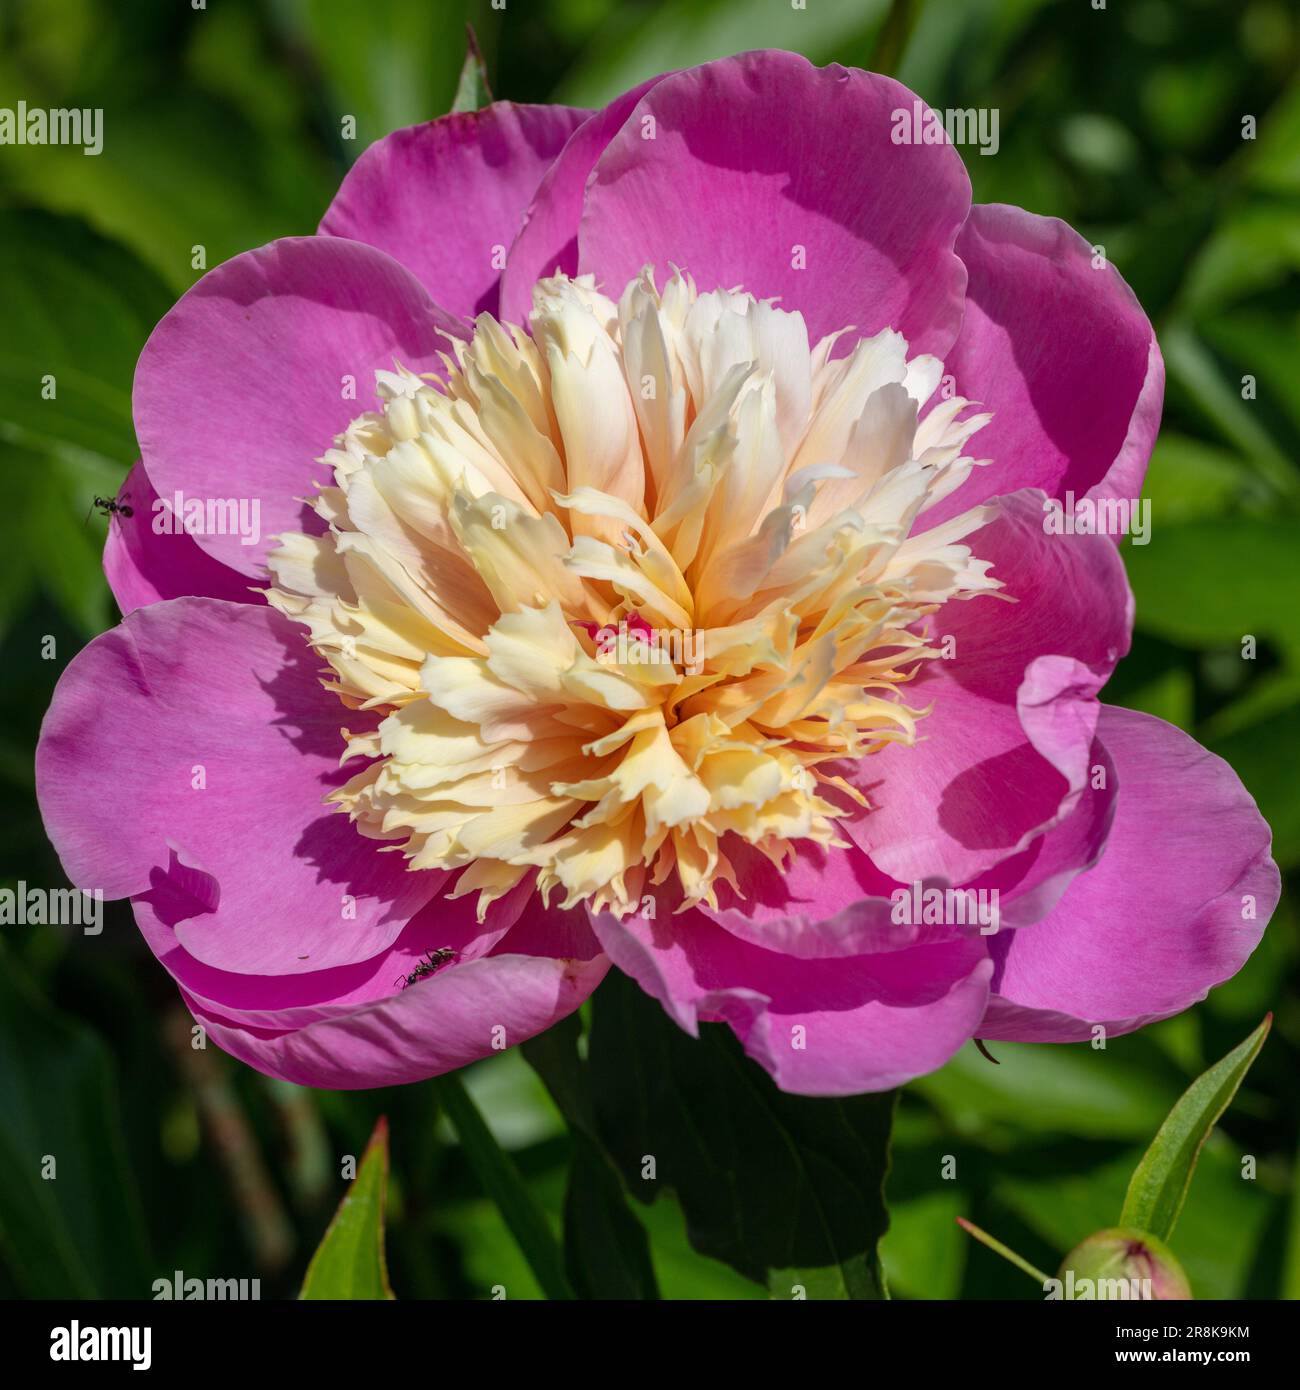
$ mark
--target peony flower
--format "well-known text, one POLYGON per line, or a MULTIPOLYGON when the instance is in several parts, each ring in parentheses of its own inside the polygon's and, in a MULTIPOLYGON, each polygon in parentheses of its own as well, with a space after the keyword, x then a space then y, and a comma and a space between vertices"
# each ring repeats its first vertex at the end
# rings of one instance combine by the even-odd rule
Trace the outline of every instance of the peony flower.
POLYGON ((142 933, 213 1040, 257 1069, 309 1085, 357 1088, 426 1078, 532 1036, 577 1007, 613 965, 634 977, 685 1030, 722 1019, 785 1090, 834 1095, 888 1088, 939 1066, 970 1038, 1067 1041, 1127 1031, 1185 1009, 1243 965, 1279 894, 1267 828, 1231 769, 1172 726, 1097 699, 1129 641, 1133 605, 1114 536, 1049 523, 1056 502, 1136 499, 1160 416, 1164 368, 1150 325, 1120 276, 1064 224, 1008 206, 972 206, 963 163, 950 143, 898 143, 916 98, 891 79, 769 51, 731 58, 648 82, 598 113, 501 103, 392 134, 358 159, 313 237, 284 238, 208 272, 161 321, 140 356, 133 404, 142 457, 128 484, 134 514, 112 524, 104 564, 125 619, 78 654, 58 684, 38 749, 39 800, 70 881, 131 900, 142 933))

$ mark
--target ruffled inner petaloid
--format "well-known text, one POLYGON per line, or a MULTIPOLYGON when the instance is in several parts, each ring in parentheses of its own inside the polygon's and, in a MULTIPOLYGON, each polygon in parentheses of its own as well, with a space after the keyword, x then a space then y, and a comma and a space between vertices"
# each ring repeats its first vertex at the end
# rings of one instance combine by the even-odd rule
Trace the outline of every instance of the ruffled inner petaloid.
POLYGON ((480 315, 469 342, 454 341, 444 383, 397 370, 377 373, 383 410, 359 416, 323 457, 335 480, 313 500, 327 533, 285 536, 270 557, 273 606, 308 626, 311 644, 331 668, 326 684, 350 707, 383 711, 377 731, 350 735, 345 757, 368 759, 365 769, 329 797, 370 837, 394 841, 415 868, 463 869, 454 893, 479 892, 479 911, 531 873, 541 893, 625 915, 675 875, 674 899, 713 903, 717 880, 734 881, 726 850, 732 834, 783 866, 800 840, 839 846, 836 821, 862 802, 835 765, 914 738, 918 716, 900 692, 920 662, 942 656, 932 616, 943 603, 1001 587, 961 540, 989 519, 984 506, 918 534, 918 518, 958 487, 978 461, 962 452, 988 415, 968 415, 932 356, 908 357, 904 338, 889 329, 832 358, 839 333, 810 346, 803 317, 738 291, 701 294, 678 272, 659 291, 648 268, 612 303, 586 278, 539 281, 527 333, 480 315))

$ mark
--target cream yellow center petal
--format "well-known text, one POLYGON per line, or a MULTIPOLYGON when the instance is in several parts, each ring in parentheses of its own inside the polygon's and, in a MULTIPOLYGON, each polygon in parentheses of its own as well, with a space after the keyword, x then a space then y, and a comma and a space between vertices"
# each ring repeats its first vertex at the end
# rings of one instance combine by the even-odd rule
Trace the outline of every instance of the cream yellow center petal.
POLYGON ((942 363, 908 355, 905 340, 888 329, 832 361, 836 335, 810 346, 802 317, 738 291, 702 294, 679 272, 660 291, 647 268, 614 304, 586 278, 552 277, 536 285, 528 333, 481 315, 468 342, 453 343, 445 383, 385 369, 376 373, 383 409, 358 418, 323 457, 335 479, 315 500, 326 534, 286 536, 271 557, 270 603, 307 627, 310 643, 330 667, 326 684, 348 707, 379 712, 378 729, 349 736, 347 755, 374 760, 330 797, 368 837, 399 842, 413 869, 463 869, 454 892, 479 894, 479 911, 531 874, 543 896, 627 914, 673 880, 681 903, 714 902, 718 881, 735 882, 727 852, 745 841, 780 866, 799 843, 843 844, 835 824, 864 799, 844 778, 844 765, 914 737, 919 716, 902 694, 921 663, 936 657, 934 615, 946 601, 1000 588, 963 540, 988 518, 981 507, 927 531, 923 517, 980 463, 963 449, 988 418, 948 391, 918 418, 942 379, 942 363))

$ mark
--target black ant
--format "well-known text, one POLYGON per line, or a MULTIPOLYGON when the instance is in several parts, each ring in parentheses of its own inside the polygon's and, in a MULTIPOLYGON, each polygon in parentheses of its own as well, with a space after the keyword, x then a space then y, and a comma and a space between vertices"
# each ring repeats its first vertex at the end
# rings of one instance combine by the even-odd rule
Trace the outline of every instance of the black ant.
POLYGON ((120 502, 113 498, 96 496, 86 515, 86 521, 88 522, 91 510, 98 509, 105 518, 111 519, 114 514, 129 518, 133 515, 133 508, 124 502, 120 502))
POLYGON ((429 951, 421 958, 414 969, 409 975, 399 976, 395 983, 404 988, 434 973, 443 966, 456 959, 457 953, 448 947, 429 951))

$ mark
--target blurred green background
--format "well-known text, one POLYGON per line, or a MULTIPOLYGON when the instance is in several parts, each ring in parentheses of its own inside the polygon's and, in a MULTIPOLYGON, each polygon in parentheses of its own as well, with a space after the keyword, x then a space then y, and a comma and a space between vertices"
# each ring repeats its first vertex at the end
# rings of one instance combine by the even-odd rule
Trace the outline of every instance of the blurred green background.
MULTIPOLYGON (((116 618, 98 567, 105 522, 85 515, 95 493, 113 495, 135 455, 129 396, 135 358, 155 320, 195 280, 190 247, 204 244, 209 265, 277 236, 312 231, 349 163, 373 138, 448 109, 464 52, 463 21, 474 20, 497 97, 595 105, 653 73, 764 45, 892 72, 936 107, 998 107, 1000 153, 965 152, 978 201, 1006 201, 1063 218, 1105 247, 1155 322, 1170 374, 1163 431, 1149 473, 1155 543, 1125 550, 1138 603, 1135 647, 1104 696, 1176 722, 1234 763, 1275 829, 1277 858, 1292 882, 1300 862, 1300 587, 1296 584, 1300 425, 1300 11, 1281 0, 985 0, 938 0, 902 6, 847 0, 509 0, 504 12, 469 0, 207 0, 4 0, 0 5, 0 105, 103 107, 105 153, 0 146, 0 774, 4 799, 0 883, 62 884, 33 799, 32 749, 55 679, 78 647, 116 618), (35 376, 50 370, 61 383, 57 410, 40 401, 35 376), (357 140, 339 138, 344 114, 356 116, 357 140), (1258 637, 1257 658, 1241 659, 1242 635, 1258 637)), ((175 991, 118 904, 97 939, 45 927, 6 927, 0 947, 0 1294, 145 1296, 161 1275, 261 1276, 264 1296, 291 1295, 343 1189, 339 1156, 359 1153, 380 1112, 393 1129, 388 1258, 398 1297, 480 1296, 498 1282, 518 1297, 537 1288, 425 1087, 356 1094, 315 1093, 268 1081, 212 1049, 195 1054, 175 991), (56 1183, 41 1183, 28 1155, 52 1145, 76 1156, 56 1183)), ((1106 1048, 997 1046, 997 1068, 971 1049, 903 1094, 896 1124, 885 1262, 895 1297, 1039 1298, 1034 1284, 962 1235, 952 1218, 964 1213, 1049 1270, 1080 1237, 1116 1219, 1129 1170, 1179 1091, 1274 1009, 1274 1034, 1207 1150, 1174 1243, 1200 1297, 1300 1295, 1300 1206, 1294 1190, 1300 1038, 1295 922, 1288 895, 1248 968, 1190 1013, 1106 1048), (1256 1178, 1241 1178, 1241 1155, 1256 1156, 1256 1178), (956 1157, 956 1180, 940 1179, 943 1156, 956 1157)), ((468 1086, 557 1225, 571 1142, 541 1083, 516 1051, 470 1069, 468 1086)), ((765 1296, 761 1287, 691 1249, 672 1197, 638 1208, 666 1297, 765 1296)))

